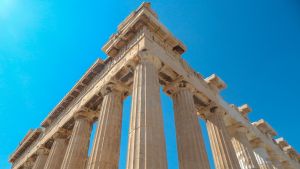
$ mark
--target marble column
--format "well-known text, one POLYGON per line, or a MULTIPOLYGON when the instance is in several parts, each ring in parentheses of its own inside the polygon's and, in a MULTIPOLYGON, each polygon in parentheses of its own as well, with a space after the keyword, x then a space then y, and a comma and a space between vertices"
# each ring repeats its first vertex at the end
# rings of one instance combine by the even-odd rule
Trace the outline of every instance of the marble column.
POLYGON ((206 122, 210 143, 212 150, 214 160, 216 169, 240 169, 239 163, 232 144, 230 138, 228 131, 225 125, 223 112, 218 110, 217 108, 212 108, 206 118, 207 118, 206 122))
POLYGON ((49 154, 49 150, 47 148, 43 147, 42 147, 38 149, 37 152, 37 158, 34 164, 33 169, 44 169, 45 164, 47 160, 49 154))
POLYGON ((273 168, 276 169, 284 169, 280 161, 276 160, 272 160, 273 168))
POLYGON ((209 169, 209 163, 208 159, 200 126, 196 112, 196 108, 194 104, 193 95, 191 91, 186 87, 178 87, 177 91, 172 95, 175 118, 177 143, 179 163, 180 169, 209 169))
POLYGON ((233 133, 232 138, 231 140, 235 151, 240 165, 242 169, 258 169, 259 167, 256 159, 252 148, 250 143, 246 135, 246 131, 247 132, 244 128, 237 128, 233 133))
POLYGON ((254 153, 259 165, 259 168, 262 169, 273 169, 272 161, 271 161, 269 156, 265 148, 263 147, 257 147, 254 149, 254 153))
POLYGON ((122 94, 118 91, 113 89, 106 91, 102 104, 98 120, 98 124, 91 154, 88 164, 88 169, 118 169, 118 167, 120 152, 121 130, 122 124, 122 109, 123 105, 122 101, 122 94))
POLYGON ((61 130, 53 135, 54 141, 50 150, 48 158, 44 167, 44 169, 60 169, 62 163, 66 150, 68 144, 67 143, 67 138, 68 134, 67 134, 66 130, 61 130))
POLYGON ((84 169, 87 162, 88 156, 88 151, 90 136, 91 131, 92 127, 92 119, 88 114, 88 113, 83 112, 78 114, 74 116, 75 122, 71 136, 62 165, 61 169, 84 169))
POLYGON ((161 106, 160 95, 160 87, 158 74, 157 67, 152 60, 142 58, 136 67, 134 73, 133 92, 132 97, 131 114, 129 134, 128 152, 127 159, 127 169, 167 169, 166 149, 161 106))

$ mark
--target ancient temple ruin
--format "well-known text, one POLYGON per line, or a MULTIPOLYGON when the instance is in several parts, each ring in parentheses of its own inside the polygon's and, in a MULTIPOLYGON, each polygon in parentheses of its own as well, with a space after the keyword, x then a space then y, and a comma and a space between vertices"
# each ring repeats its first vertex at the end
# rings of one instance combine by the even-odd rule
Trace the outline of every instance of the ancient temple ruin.
POLYGON ((181 56, 186 50, 184 44, 174 37, 171 33, 158 19, 157 15, 151 8, 149 3, 143 3, 139 8, 128 16, 118 27, 117 31, 102 48, 107 56, 106 60, 98 59, 54 109, 49 114, 41 124, 40 128, 29 131, 18 147, 9 158, 13 169, 119 169, 120 143, 122 120, 123 101, 127 96, 132 96, 129 136, 127 156, 127 169, 167 169, 166 147, 160 97, 160 88, 173 99, 179 165, 179 169, 210 169, 207 151, 212 151, 215 167, 221 169, 300 169, 299 154, 283 138, 273 139, 278 133, 265 121, 250 122, 247 116, 251 109, 247 104, 238 107, 225 101, 219 94, 227 85, 215 74, 206 78, 192 69, 181 56), (211 146, 211 150, 206 150, 198 118, 205 120, 211 146), (98 122, 90 156, 88 154, 92 124, 98 122))

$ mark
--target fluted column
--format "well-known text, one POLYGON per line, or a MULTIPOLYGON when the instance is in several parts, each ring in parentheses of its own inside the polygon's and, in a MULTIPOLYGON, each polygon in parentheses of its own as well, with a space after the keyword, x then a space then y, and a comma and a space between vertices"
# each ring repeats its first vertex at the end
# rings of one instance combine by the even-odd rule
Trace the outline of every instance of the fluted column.
POLYGON ((207 155, 205 148, 204 142, 195 107, 192 92, 186 87, 178 87, 177 91, 172 95, 173 100, 173 104, 175 116, 176 132, 177 143, 179 163, 180 169, 209 169, 209 163, 207 155))
POLYGON ((38 149, 37 154, 37 158, 34 164, 33 169, 44 169, 45 164, 47 160, 49 154, 49 150, 44 147, 42 147, 38 149))
POLYGON ((61 130, 53 135, 54 141, 50 150, 48 158, 44 167, 44 169, 60 169, 62 163, 66 150, 68 143, 67 145, 67 140, 68 132, 65 130, 61 130))
POLYGON ((237 130, 233 132, 233 135, 231 140, 234 148, 240 165, 242 169, 258 169, 259 167, 256 159, 252 148, 250 143, 246 135, 246 131, 247 132, 244 128, 238 128, 240 129, 235 129, 237 130))
POLYGON ((84 113, 81 113, 75 116, 75 123, 69 143, 69 144, 66 151, 62 165, 61 169, 83 169, 85 166, 87 162, 88 154, 88 150, 90 137, 92 122, 91 118, 84 113))
POLYGON ((166 149, 161 106, 160 97, 160 88, 157 68, 154 64, 152 60, 142 58, 138 65, 136 67, 134 73, 133 92, 132 97, 131 114, 129 134, 129 140, 127 160, 127 169, 167 169, 166 149))
POLYGON ((99 116, 97 129, 90 158, 89 157, 88 169, 118 169, 119 158, 120 154, 120 141, 121 137, 122 115, 122 109, 123 105, 121 92, 114 89, 106 91, 102 104, 99 116))
POLYGON ((217 107, 216 109, 215 107, 210 109, 210 113, 208 114, 206 124, 213 155, 214 160, 216 169, 240 169, 236 154, 235 154, 233 146, 230 139, 229 134, 226 128, 224 120, 224 115, 221 111, 217 111, 217 107))
POLYGON ((258 162, 259 166, 260 169, 273 169, 273 166, 269 156, 265 148, 263 147, 256 147, 254 150, 255 156, 258 162))
POLYGON ((276 169, 284 169, 280 161, 276 160, 272 160, 273 168, 276 169))

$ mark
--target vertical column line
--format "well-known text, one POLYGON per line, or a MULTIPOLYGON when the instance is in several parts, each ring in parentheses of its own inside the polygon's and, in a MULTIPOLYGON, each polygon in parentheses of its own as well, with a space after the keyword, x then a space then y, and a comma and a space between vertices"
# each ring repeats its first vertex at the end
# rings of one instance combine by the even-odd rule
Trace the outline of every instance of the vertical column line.
POLYGON ((166 149, 165 142, 165 138, 163 128, 163 123, 161 106, 160 99, 160 92, 158 78, 158 74, 157 69, 152 61, 145 59, 141 59, 140 63, 136 67, 134 74, 133 91, 132 98, 131 117, 129 133, 129 140, 127 162, 127 169, 167 169, 166 149))
POLYGON ((185 87, 178 87, 177 91, 172 96, 173 100, 173 104, 175 117, 176 131, 177 144, 178 150, 178 154, 180 169, 209 169, 209 163, 200 126, 196 112, 196 109, 194 104, 193 95, 189 89, 185 87))

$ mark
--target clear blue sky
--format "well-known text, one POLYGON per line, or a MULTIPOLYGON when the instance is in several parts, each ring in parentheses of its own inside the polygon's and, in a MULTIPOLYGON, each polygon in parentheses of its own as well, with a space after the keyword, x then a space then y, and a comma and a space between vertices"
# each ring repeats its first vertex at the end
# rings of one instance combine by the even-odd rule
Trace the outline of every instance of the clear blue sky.
MULTIPOLYGON (((199 0, 195 1, 181 0, 168 0, 160 1, 156 0, 151 2, 160 19, 169 29, 172 33, 186 44, 188 50, 183 56, 195 70, 206 76, 216 72, 229 86, 222 94, 227 101, 239 105, 248 102, 254 111, 250 115, 251 120, 265 119, 291 144, 300 151, 299 120, 300 91, 299 87, 300 77, 300 4, 298 0, 253 0, 249 1, 231 0, 199 0)), ((141 1, 112 0, 105 2, 71 0, 73 1, 0 0, 0 140, 1 145, 0 154, 0 168, 6 169, 10 166, 7 159, 30 128, 37 128, 45 117, 98 57, 105 59, 104 53, 100 49, 110 35, 116 31, 116 27, 129 13, 140 5, 141 1)), ((162 95, 168 154, 169 168, 174 169, 178 168, 173 118, 172 103, 168 96, 162 95)), ((127 142, 128 121, 131 100, 127 99, 124 105, 124 119, 120 168, 125 169, 127 142)), ((204 128, 204 133, 207 143, 207 136, 204 128)))

